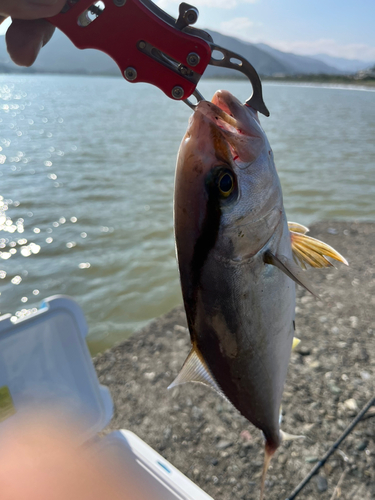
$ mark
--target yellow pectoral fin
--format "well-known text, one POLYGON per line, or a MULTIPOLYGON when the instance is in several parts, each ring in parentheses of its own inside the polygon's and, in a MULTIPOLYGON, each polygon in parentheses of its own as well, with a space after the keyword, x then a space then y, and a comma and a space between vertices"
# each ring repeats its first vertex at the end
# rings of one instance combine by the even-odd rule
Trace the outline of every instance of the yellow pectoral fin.
POLYGON ((290 231, 291 235, 291 240, 293 255, 304 270, 307 264, 315 268, 321 268, 333 266, 333 264, 326 258, 328 257, 336 260, 348 265, 347 260, 338 252, 330 246, 323 242, 314 238, 305 235, 300 232, 290 231))
POLYGON ((309 233, 309 228, 298 223, 292 222, 288 222, 288 227, 290 232, 291 231, 297 233, 306 234, 308 231, 309 233))

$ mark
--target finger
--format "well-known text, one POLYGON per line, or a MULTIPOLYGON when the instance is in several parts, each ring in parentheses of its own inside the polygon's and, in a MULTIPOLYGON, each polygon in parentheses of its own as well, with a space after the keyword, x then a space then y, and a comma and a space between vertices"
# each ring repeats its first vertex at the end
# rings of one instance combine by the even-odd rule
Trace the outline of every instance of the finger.
POLYGON ((15 19, 7 30, 6 37, 7 49, 11 58, 17 65, 24 66, 31 66, 34 62, 40 50, 51 38, 55 28, 47 21, 41 19, 28 21, 15 19))
POLYGON ((10 16, 15 19, 37 19, 54 16, 60 12, 65 4, 65 0, 2 0, 0 4, 0 15, 4 17, 10 16))
POLYGON ((60 419, 53 421, 53 415, 47 415, 47 419, 40 415, 37 421, 17 421, 16 425, 9 424, 7 431, 1 433, 0 461, 0 472, 1 500, 25 499, 30 500, 50 499, 59 500, 101 500, 105 499, 118 500, 128 500, 139 496, 121 483, 119 478, 112 473, 112 465, 115 461, 115 456, 108 460, 106 454, 89 447, 85 448, 77 446, 82 436, 82 428, 69 427, 60 419))

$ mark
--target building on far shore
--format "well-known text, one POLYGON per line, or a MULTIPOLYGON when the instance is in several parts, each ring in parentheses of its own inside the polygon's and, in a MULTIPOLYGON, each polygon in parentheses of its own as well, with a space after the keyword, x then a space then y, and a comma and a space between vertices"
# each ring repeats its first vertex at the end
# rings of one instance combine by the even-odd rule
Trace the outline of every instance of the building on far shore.
POLYGON ((355 79, 359 80, 368 79, 375 79, 375 64, 374 66, 364 70, 359 71, 355 76, 355 79))

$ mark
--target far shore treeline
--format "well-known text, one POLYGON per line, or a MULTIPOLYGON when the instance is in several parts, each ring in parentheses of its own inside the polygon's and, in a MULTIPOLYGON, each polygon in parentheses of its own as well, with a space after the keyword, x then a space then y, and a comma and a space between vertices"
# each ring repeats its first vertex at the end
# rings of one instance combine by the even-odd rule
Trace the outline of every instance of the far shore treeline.
MULTIPOLYGON (((351 85, 357 85, 375 87, 375 66, 370 73, 359 77, 358 74, 348 75, 314 74, 273 75, 264 75, 260 74, 261 80, 265 82, 309 83, 321 83, 351 85)), ((16 66, 12 67, 0 64, 0 74, 49 74, 93 76, 96 77, 121 77, 120 71, 106 72, 90 72, 82 70, 80 71, 65 71, 34 69, 33 67, 25 68, 16 66)), ((214 79, 224 79, 243 80, 247 78, 240 73, 233 71, 233 73, 228 73, 224 75, 208 76, 203 76, 205 80, 214 79)))

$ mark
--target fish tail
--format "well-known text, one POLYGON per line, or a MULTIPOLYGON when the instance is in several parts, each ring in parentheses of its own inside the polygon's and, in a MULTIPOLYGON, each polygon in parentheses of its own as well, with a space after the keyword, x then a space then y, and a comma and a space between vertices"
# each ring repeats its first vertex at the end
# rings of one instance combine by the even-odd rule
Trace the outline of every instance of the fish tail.
POLYGON ((292 435, 284 432, 280 430, 279 433, 279 439, 275 440, 270 438, 265 442, 264 462, 262 472, 261 481, 260 500, 264 500, 265 481, 271 460, 275 452, 278 448, 281 442, 300 439, 304 439, 306 437, 302 435, 292 435))
POLYGON ((264 460, 263 468, 262 472, 261 481, 260 500, 263 500, 264 498, 265 481, 270 462, 277 448, 273 445, 266 441, 265 445, 264 460))

